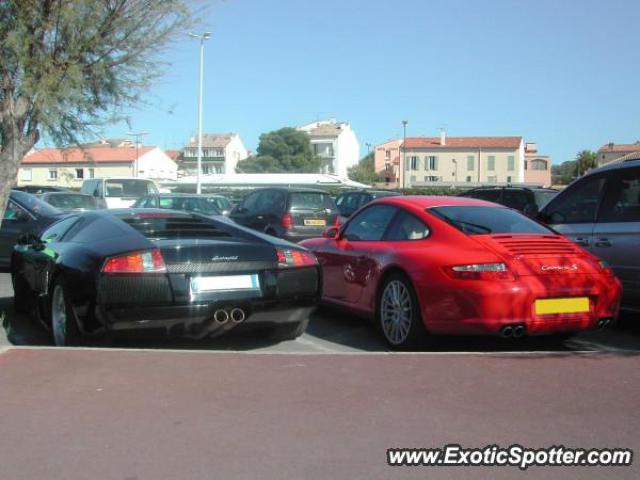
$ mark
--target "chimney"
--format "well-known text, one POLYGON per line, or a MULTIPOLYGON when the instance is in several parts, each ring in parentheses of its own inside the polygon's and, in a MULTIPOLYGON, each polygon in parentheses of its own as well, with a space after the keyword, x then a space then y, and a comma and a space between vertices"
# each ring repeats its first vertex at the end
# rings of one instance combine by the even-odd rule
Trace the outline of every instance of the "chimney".
POLYGON ((608 145, 609 149, 613 149, 614 145, 613 141, 612 143, 611 141, 608 145))
POLYGON ((443 129, 441 129, 440 134, 440 145, 446 145, 446 131, 443 129))

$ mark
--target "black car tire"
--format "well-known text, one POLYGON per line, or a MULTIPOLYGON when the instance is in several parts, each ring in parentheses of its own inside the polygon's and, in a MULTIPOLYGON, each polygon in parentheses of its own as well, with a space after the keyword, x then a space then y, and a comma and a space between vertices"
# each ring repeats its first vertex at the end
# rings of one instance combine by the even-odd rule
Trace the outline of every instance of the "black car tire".
POLYGON ((12 279, 14 294, 14 298, 13 302, 15 311, 21 313, 27 313, 29 310, 30 300, 32 299, 33 295, 30 288, 27 283, 22 277, 12 273, 12 279))
POLYGON ((78 326, 76 317, 70 301, 69 292, 65 282, 62 278, 57 278, 54 283, 51 292, 50 316, 52 336, 56 346, 74 346, 80 344, 81 334, 78 326))
POLYGON ((294 340, 303 334, 306 330, 308 326, 309 322, 309 318, 305 319, 295 323, 280 325, 274 328, 271 338, 281 341, 294 340))
POLYGON ((405 274, 397 272, 387 277, 381 287, 378 295, 376 307, 376 324, 387 344, 394 349, 405 350, 414 348, 427 341, 428 335, 423 322, 416 293, 410 280, 405 274), (391 317, 400 310, 407 311, 408 318, 402 320, 405 330, 408 326, 406 333, 394 337, 391 317), (392 307, 388 303, 387 295, 394 295, 388 293, 388 289, 397 289, 402 300, 406 302, 403 308, 402 304, 392 307), (383 308, 387 308, 390 312, 385 322, 383 322, 383 308))

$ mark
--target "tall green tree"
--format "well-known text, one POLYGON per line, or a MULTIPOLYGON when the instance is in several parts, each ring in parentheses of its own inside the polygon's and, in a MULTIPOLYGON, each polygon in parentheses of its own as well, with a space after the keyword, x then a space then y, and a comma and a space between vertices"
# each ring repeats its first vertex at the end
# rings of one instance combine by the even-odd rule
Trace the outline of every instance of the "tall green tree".
POLYGON ((293 128, 286 127, 278 130, 262 134, 260 137, 256 155, 238 162, 237 171, 244 173, 317 173, 320 169, 321 162, 320 158, 313 154, 309 137, 306 133, 293 128))
POLYGON ((20 161, 44 134, 59 145, 77 142, 82 137, 108 122, 117 120, 124 109, 139 103, 141 95, 162 70, 156 55, 190 18, 187 0, 0 0, 0 211, 4 211, 11 187, 15 182, 20 161))
POLYGON ((358 164, 350 168, 348 172, 348 177, 352 180, 367 184, 371 184, 379 181, 379 175, 375 172, 374 153, 372 152, 360 160, 358 164))
POLYGON ((576 160, 576 167, 577 169, 576 174, 578 177, 584 174, 589 170, 597 166, 597 155, 595 152, 588 150, 583 150, 577 153, 576 160))

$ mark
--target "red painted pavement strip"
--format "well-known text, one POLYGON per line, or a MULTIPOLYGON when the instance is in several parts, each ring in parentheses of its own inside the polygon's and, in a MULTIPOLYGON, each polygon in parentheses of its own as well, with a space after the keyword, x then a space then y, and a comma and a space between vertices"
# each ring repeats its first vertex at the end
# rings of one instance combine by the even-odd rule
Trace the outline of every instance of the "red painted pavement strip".
POLYGON ((142 479, 327 478, 508 478, 640 478, 640 466, 615 467, 535 468, 523 473, 512 467, 387 467, 385 453, 388 447, 439 447, 450 442, 472 447, 518 443, 531 448, 562 444, 573 447, 628 447, 640 454, 640 380, 640 356, 576 355, 299 355, 101 350, 14 349, 0 354, 0 480, 42 479, 142 479))

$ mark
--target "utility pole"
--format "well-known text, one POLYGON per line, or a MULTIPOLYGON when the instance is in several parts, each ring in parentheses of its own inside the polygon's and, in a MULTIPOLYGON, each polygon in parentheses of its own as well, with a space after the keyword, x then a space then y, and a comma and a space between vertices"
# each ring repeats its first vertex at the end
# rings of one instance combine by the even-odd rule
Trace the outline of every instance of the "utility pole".
POLYGON ((406 181, 405 183, 406 171, 406 130, 408 123, 407 119, 402 121, 403 131, 402 157, 401 168, 401 188, 405 189, 406 181))
POLYGON ((140 137, 147 135, 149 132, 144 131, 142 132, 128 132, 127 135, 134 137, 135 141, 136 148, 136 152, 133 171, 133 176, 137 178, 138 176, 138 169, 139 153, 140 137))
POLYGON ((197 176, 196 193, 201 195, 201 182, 202 160, 202 113, 203 91, 203 80, 204 58, 204 41, 209 39, 211 35, 210 32, 205 32, 199 35, 197 34, 189 33, 189 36, 200 40, 200 55, 199 78, 198 114, 198 138, 197 161, 197 176))

